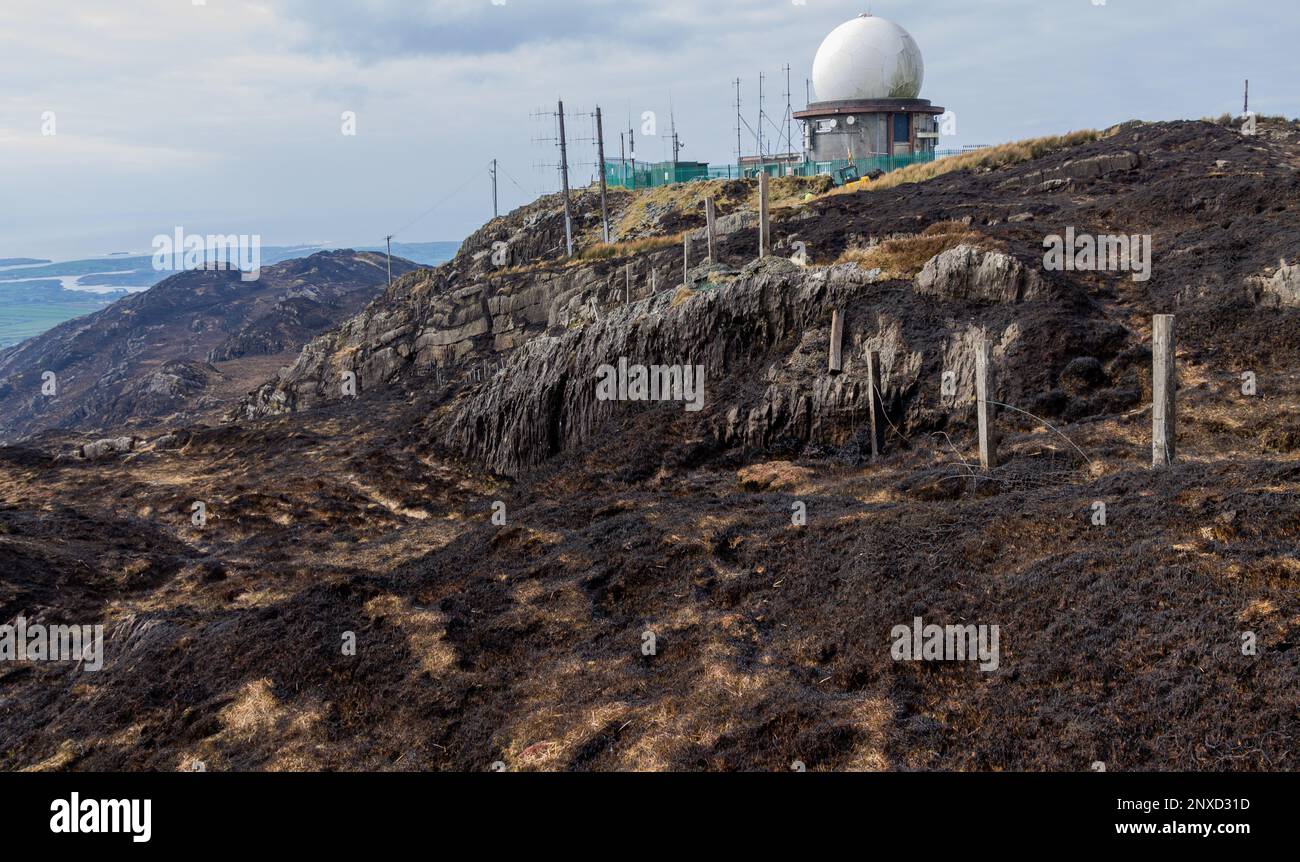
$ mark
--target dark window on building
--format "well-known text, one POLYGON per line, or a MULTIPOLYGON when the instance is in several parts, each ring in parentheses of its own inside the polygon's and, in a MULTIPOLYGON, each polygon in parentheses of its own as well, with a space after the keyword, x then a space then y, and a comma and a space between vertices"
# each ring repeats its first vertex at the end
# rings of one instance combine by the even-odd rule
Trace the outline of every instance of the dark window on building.
POLYGON ((909 120, 910 115, 905 113, 893 115, 893 140, 895 144, 906 143, 910 141, 909 120))

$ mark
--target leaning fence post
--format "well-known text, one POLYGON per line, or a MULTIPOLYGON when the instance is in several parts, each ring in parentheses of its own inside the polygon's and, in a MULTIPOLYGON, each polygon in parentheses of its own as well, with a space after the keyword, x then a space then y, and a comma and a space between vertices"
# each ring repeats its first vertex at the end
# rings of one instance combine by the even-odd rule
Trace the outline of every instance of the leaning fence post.
POLYGON ((1153 316, 1153 406, 1152 410, 1153 426, 1152 442, 1153 468, 1169 467, 1176 457, 1176 403, 1177 373, 1176 369, 1174 315, 1158 314, 1153 316))
POLYGON ((833 374, 842 372, 842 351, 843 317, 842 312, 838 309, 833 310, 830 335, 829 358, 828 371, 833 374))
POLYGON ((981 468, 986 472, 996 468, 998 462, 997 443, 992 425, 993 413, 989 398, 995 386, 994 376, 991 364, 990 348, 985 335, 981 334, 976 351, 976 382, 978 405, 978 430, 981 468))
POLYGON ((766 172, 761 172, 759 176, 759 258, 765 258, 770 252, 770 229, 768 208, 769 204, 768 179, 766 172))
POLYGON ((708 263, 712 265, 717 263, 716 242, 716 211, 714 198, 706 198, 705 207, 707 230, 708 258, 708 263))
POLYGON ((884 448, 884 408, 881 389, 880 356, 879 351, 870 350, 866 353, 868 382, 871 389, 869 396, 869 415, 871 438, 871 457, 873 462, 878 459, 884 448))

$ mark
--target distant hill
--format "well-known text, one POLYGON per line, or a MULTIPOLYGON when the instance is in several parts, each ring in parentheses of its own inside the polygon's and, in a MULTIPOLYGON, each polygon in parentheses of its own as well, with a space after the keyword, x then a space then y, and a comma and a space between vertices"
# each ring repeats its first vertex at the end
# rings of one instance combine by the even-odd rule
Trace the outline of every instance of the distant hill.
MULTIPOLYGON (((151 256, 119 253, 112 256, 55 262, 33 258, 0 258, 0 349, 41 333, 62 322, 100 309, 132 292, 146 289, 177 273, 170 270, 155 270, 151 256)), ((440 241, 421 243, 393 243, 393 255, 423 266, 436 266, 452 258, 460 243, 440 241)), ((328 250, 319 245, 300 246, 268 246, 261 249, 261 265, 266 266, 328 250)), ((383 253, 381 246, 367 246, 356 250, 383 253)))
MULTIPOLYGON (((46 333, 0 352, 0 439, 8 440, 50 428, 89 430, 149 423, 179 414, 193 417, 213 405, 212 391, 236 392, 247 382, 249 388, 272 374, 281 355, 286 365, 309 339, 353 315, 382 290, 387 280, 386 259, 380 254, 348 250, 319 253, 265 267, 258 281, 245 282, 238 271, 197 270, 174 275, 148 290, 129 295, 90 315, 62 323, 46 333), (42 379, 48 371, 56 375, 57 395, 42 395, 42 379)), ((418 268, 413 262, 394 257, 394 277, 418 268)))

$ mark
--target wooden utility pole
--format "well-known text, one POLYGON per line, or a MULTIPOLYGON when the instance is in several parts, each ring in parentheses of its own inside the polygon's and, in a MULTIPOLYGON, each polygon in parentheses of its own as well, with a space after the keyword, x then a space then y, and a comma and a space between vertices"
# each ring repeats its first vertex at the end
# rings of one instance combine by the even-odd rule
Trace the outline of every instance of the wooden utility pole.
POLYGON ((1177 379, 1175 353, 1174 315, 1158 314, 1153 317, 1153 407, 1152 411, 1153 423, 1152 447, 1153 453, 1153 468, 1169 467, 1174 461, 1176 454, 1176 399, 1177 379))
POLYGON ((565 130, 565 120, 563 103, 561 99, 558 103, 559 142, 561 154, 561 168, 565 223, 566 251, 568 256, 572 257, 574 250, 572 220, 572 213, 570 197, 569 176, 565 130))
POLYGON ((843 325, 843 315, 840 309, 835 309, 833 313, 830 334, 829 359, 828 369, 831 374, 839 374, 842 370, 842 347, 843 325))
POLYGON ((978 430, 981 468, 986 472, 995 469, 998 464, 997 442, 992 423, 995 414, 990 399, 995 387, 994 373, 992 368, 990 348, 985 335, 981 334, 976 350, 976 382, 978 405, 978 430))
POLYGON ((391 243, 392 235, 386 236, 387 254, 387 274, 388 286, 391 290, 392 285, 391 266, 391 243))
POLYGON ((1249 80, 1246 78, 1245 84, 1243 116, 1249 113, 1249 80))
POLYGON ((603 242, 607 244, 610 242, 609 222, 607 206, 607 187, 603 138, 603 128, 601 107, 597 106, 595 114, 596 118, 600 180, 600 196, 602 219, 602 230, 603 242))
POLYGON ((768 182, 769 178, 765 170, 761 170, 759 177, 759 258, 765 258, 770 252, 770 231, 768 207, 768 182))
POLYGON ((493 158, 491 171, 492 181, 493 217, 495 219, 499 217, 498 204, 498 186, 497 182, 498 170, 498 160, 493 158))
POLYGON ((705 204, 705 208, 707 231, 708 263, 712 265, 717 263, 716 232, 716 211, 714 198, 706 198, 705 204))
POLYGON ((884 444, 884 423, 885 419, 881 385, 880 360, 880 355, 878 351, 870 350, 866 353, 868 379, 871 389, 869 400, 869 413, 871 444, 871 458, 873 462, 877 460, 883 452, 884 444))

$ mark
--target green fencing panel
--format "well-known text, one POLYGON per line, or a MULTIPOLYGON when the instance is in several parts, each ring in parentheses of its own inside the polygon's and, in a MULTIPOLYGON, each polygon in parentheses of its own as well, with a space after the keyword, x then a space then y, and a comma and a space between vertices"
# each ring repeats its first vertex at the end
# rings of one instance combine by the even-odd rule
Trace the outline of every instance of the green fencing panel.
POLYGON ((607 185, 628 189, 651 188, 701 179, 753 178, 764 172, 773 177, 830 175, 839 185, 877 170, 888 172, 919 163, 934 161, 936 157, 955 155, 959 151, 942 151, 893 156, 881 155, 855 159, 820 162, 805 161, 800 163, 775 162, 740 165, 711 165, 699 162, 634 163, 630 161, 606 161, 605 168, 607 185))

